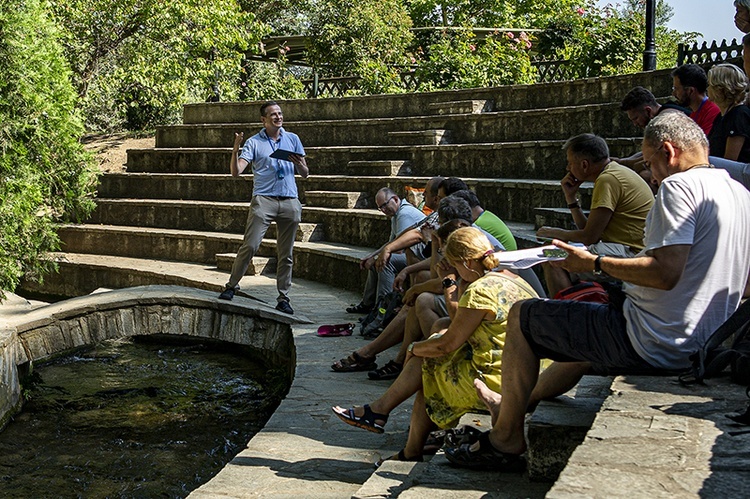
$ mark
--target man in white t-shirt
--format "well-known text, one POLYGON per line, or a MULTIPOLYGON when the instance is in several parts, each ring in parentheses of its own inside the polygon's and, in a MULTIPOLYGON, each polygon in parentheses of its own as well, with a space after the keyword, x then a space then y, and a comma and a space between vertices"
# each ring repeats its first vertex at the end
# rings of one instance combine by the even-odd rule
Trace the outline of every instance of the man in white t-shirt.
POLYGON ((724 171, 709 167, 707 138, 698 125, 682 113, 664 113, 651 120, 645 131, 642 149, 645 164, 659 185, 655 204, 646 221, 645 249, 632 258, 598 256, 558 241, 553 242, 570 255, 558 265, 572 272, 594 271, 608 274, 625 282, 623 297, 604 304, 550 300, 529 300, 517 302, 509 313, 503 360, 503 401, 480 381, 474 383, 493 414, 493 428, 476 443, 447 449, 446 456, 455 464, 477 468, 516 469, 526 445, 523 431, 524 415, 528 407, 543 399, 564 393, 586 373, 659 373, 691 367, 689 356, 703 346, 709 336, 736 310, 747 287, 750 264, 750 193, 724 171), (539 376, 539 362, 543 357, 558 361, 539 376))

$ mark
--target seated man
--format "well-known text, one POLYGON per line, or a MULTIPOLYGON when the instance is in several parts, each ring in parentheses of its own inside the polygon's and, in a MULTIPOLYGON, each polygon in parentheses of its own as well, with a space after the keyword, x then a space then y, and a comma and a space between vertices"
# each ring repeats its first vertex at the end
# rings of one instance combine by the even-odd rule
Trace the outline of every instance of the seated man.
MULTIPOLYGON (((646 217, 654 202, 652 191, 646 182, 633 171, 611 160, 606 142, 602 138, 592 134, 581 134, 567 140, 563 147, 567 157, 567 173, 561 182, 562 190, 578 230, 568 230, 550 227, 542 227, 536 232, 539 237, 559 239, 567 242, 571 241, 585 244, 592 253, 620 257, 632 257, 643 248, 643 235, 646 217), (583 212, 577 198, 579 187, 585 181, 594 181, 590 213, 588 217, 583 212)), ((557 292, 573 284, 569 275, 562 269, 545 264, 543 268, 549 296, 555 296, 557 292)), ((579 277, 586 280, 598 280, 596 276, 584 275, 579 277)))
POLYGON ((708 144, 705 135, 696 123, 680 113, 667 113, 651 120, 645 131, 642 153, 659 187, 656 202, 647 220, 644 250, 632 259, 597 256, 556 240, 556 245, 569 252, 569 256, 558 264, 572 272, 592 271, 609 274, 626 282, 623 299, 604 304, 549 300, 529 300, 515 303, 509 314, 506 341, 502 359, 503 371, 502 402, 478 380, 474 384, 493 415, 493 428, 474 443, 446 449, 447 459, 460 466, 502 469, 515 466, 526 448, 524 433, 524 415, 530 403, 562 394, 590 370, 596 373, 660 373, 691 367, 690 355, 702 347, 710 335, 736 310, 746 288, 750 266, 750 193, 725 172, 708 166, 708 144), (559 361, 538 376, 540 358, 559 361))
POLYGON ((673 94, 679 105, 691 109, 690 117, 698 124, 707 136, 710 134, 714 121, 720 112, 718 105, 709 99, 707 95, 708 80, 706 73, 702 67, 695 64, 686 64, 679 67, 672 72, 673 80, 673 94))
MULTIPOLYGON (((663 105, 659 104, 656 100, 655 96, 647 89, 641 86, 637 86, 632 89, 623 99, 621 103, 621 110, 625 112, 631 122, 636 126, 642 129, 646 127, 650 120, 661 113, 668 110, 676 110, 690 115, 691 110, 675 104, 671 102, 667 102, 663 105)), ((634 170, 638 173, 648 182, 650 182, 650 173, 643 167, 643 154, 639 151, 634 154, 626 158, 611 158, 615 161, 634 170)))
POLYGON ((498 239, 507 251, 513 251, 517 250, 517 243, 512 233, 506 224, 498 217, 493 213, 483 208, 475 192, 466 189, 457 191, 453 195, 464 199, 468 202, 472 212, 472 222, 498 239))
MULTIPOLYGON (((369 271, 361 304, 347 308, 347 312, 365 314, 372 310, 379 298, 392 290, 394 276, 406 266, 406 256, 402 253, 394 254, 385 265, 376 268, 374 264, 385 243, 382 247, 362 258, 360 262, 360 268, 369 271)), ((377 208, 391 220, 391 228, 389 242, 393 240, 402 233, 425 218, 423 213, 405 200, 400 199, 394 191, 387 187, 383 187, 376 193, 375 200, 377 208)))

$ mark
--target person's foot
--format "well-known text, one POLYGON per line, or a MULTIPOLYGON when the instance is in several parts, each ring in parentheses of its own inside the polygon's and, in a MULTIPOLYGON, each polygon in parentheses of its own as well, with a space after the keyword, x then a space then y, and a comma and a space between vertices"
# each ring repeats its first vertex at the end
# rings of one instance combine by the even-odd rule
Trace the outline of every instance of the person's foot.
POLYGON ((223 300, 227 300, 231 301, 233 298, 235 294, 235 288, 230 287, 226 287, 222 293, 220 294, 218 298, 223 300))
POLYGON ((368 378, 372 380, 392 380, 397 378, 403 369, 403 365, 394 361, 390 361, 382 367, 376 369, 368 373, 368 378))
POLYGON ((294 312, 288 300, 279 300, 275 308, 279 311, 288 314, 294 314, 294 312))
POLYGON ((361 314, 366 314, 372 311, 373 307, 366 305, 361 301, 358 305, 354 305, 346 308, 346 313, 361 314))
POLYGON ((492 426, 494 426, 499 415, 502 398, 502 395, 492 390, 480 379, 475 379, 474 384, 478 397, 485 405, 490 413, 492 426))

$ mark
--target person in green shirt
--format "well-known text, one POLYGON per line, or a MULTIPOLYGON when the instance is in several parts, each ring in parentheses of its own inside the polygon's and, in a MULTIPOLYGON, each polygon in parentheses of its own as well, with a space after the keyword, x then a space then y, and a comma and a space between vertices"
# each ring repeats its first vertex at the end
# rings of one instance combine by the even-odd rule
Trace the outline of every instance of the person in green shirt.
POLYGON ((498 217, 493 213, 487 210, 483 209, 476 193, 467 189, 455 192, 453 195, 465 199, 471 208, 473 217, 472 222, 492 235, 502 244, 506 251, 513 251, 517 250, 517 244, 515 238, 506 224, 498 217))

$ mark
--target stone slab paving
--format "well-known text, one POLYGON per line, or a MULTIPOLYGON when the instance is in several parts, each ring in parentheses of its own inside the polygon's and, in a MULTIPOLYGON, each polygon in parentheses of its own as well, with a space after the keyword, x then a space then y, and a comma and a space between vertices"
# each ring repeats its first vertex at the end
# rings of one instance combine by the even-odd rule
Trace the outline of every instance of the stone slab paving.
POLYGON ((547 497, 553 498, 586 497, 670 497, 750 497, 750 427, 738 425, 725 416, 747 408, 748 402, 744 388, 721 378, 708 380, 705 386, 681 386, 674 377, 630 377, 617 377, 612 386, 613 393, 605 402, 585 440, 574 452, 568 464, 547 497))

